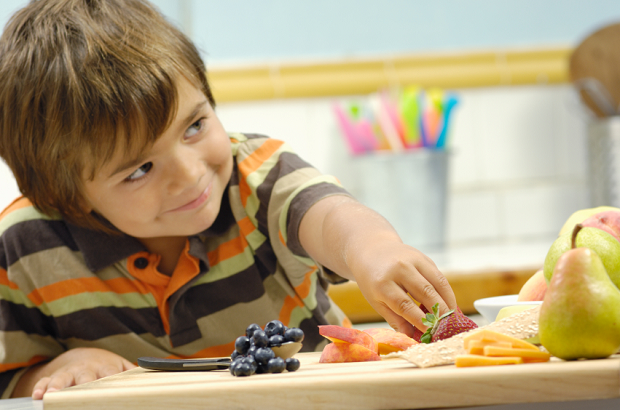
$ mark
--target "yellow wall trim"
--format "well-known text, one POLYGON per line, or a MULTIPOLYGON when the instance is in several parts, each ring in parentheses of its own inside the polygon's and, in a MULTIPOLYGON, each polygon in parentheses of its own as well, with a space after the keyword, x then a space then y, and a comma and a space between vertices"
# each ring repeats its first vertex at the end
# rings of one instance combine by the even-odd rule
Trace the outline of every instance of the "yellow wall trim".
POLYGON ((286 63, 261 66, 209 69, 209 75, 216 101, 223 102, 287 98, 319 97, 364 94, 374 92, 382 88, 415 85, 423 87, 438 87, 450 89, 495 86, 563 83, 568 81, 568 61, 572 48, 558 48, 541 50, 494 51, 443 55, 428 55, 396 56, 372 59, 306 63, 286 63))

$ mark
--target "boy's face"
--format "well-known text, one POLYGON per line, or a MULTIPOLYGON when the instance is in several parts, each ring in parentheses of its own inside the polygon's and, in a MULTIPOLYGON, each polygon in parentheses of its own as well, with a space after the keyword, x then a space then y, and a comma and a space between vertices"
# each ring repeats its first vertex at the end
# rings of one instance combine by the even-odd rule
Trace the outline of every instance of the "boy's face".
POLYGON ((218 215, 224 190, 230 178, 233 164, 229 138, 204 94, 182 77, 178 83, 178 110, 172 123, 154 145, 141 153, 140 158, 129 158, 120 148, 111 160, 98 171, 92 181, 86 180, 85 184, 86 198, 91 208, 111 222, 118 229, 131 236, 139 238, 151 238, 193 235, 210 227, 218 215))

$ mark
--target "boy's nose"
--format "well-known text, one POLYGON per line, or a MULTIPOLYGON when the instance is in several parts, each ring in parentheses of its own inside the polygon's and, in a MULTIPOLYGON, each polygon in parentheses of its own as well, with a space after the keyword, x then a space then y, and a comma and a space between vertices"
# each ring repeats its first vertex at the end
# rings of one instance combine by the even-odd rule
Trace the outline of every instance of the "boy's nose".
POLYGON ((181 151, 177 153, 169 166, 168 176, 169 176, 168 190, 170 194, 178 194, 188 187, 196 185, 203 173, 204 168, 198 157, 189 153, 181 151))

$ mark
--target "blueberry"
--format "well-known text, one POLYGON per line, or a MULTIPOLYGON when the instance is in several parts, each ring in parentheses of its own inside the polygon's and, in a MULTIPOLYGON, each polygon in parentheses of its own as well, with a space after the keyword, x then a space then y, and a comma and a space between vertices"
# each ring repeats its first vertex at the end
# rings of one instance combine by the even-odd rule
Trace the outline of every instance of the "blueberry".
POLYGON ((285 341, 300 342, 304 339, 304 331, 299 328, 290 328, 285 332, 284 337, 285 341))
POLYGON ((286 367, 285 361, 281 358, 279 357, 275 357, 277 358, 270 359, 268 363, 267 364, 267 369, 269 373, 280 373, 284 371, 286 367))
POLYGON ((283 335, 284 333, 285 327, 283 323, 281 321, 277 320, 273 320, 268 323, 265 327, 265 333, 266 333, 268 337, 270 337, 274 335, 283 335))
POLYGON ((255 373, 257 374, 261 374, 268 373, 267 366, 266 364, 258 363, 257 366, 255 373))
POLYGON ((275 356, 275 354, 272 349, 266 348, 259 348, 256 352, 254 356, 255 359, 258 364, 262 364, 266 365, 271 358, 272 360, 275 356))
POLYGON ((251 365, 243 361, 240 361, 235 367, 233 371, 234 376, 249 376, 253 373, 251 365))
POLYGON ((240 336, 236 339, 235 344, 235 349, 239 354, 243 355, 247 354, 248 351, 251 346, 251 344, 250 339, 246 336, 240 336))
POLYGON ((280 346, 285 340, 283 336, 279 335, 274 335, 269 338, 269 346, 280 346))
POLYGON ((262 330, 256 330, 253 334, 251 339, 253 344, 257 347, 261 348, 264 347, 268 346, 269 339, 265 332, 262 330))
POLYGON ((231 375, 235 375, 235 370, 237 366, 241 363, 240 359, 235 359, 237 360, 233 360, 229 368, 231 375))
POLYGON ((290 372, 293 372, 299 369, 300 365, 300 363, 298 359, 294 358, 289 358, 285 360, 286 366, 286 370, 290 372))
POLYGON ((257 346, 252 345, 248 350, 246 354, 246 356, 254 356, 258 348, 257 346))
POLYGON ((243 364, 244 363, 247 363, 251 368, 252 369, 252 373, 256 372, 257 367, 258 365, 256 361, 253 356, 249 356, 242 359, 243 364))
POLYGON ((254 324, 250 324, 246 329, 246 336, 249 338, 251 338, 253 334, 256 330, 262 330, 260 326, 258 324, 252 323, 254 324))

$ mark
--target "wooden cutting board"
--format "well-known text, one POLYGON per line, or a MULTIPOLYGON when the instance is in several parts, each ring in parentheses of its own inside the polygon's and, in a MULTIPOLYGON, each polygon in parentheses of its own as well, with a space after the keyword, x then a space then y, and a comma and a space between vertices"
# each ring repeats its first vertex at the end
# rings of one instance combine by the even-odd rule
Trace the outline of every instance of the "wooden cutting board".
POLYGON ((302 366, 298 371, 290 373, 253 375, 249 377, 233 377, 228 371, 194 372, 161 372, 136 368, 114 376, 45 395, 44 410, 65 409, 93 410, 98 409, 167 409, 260 409, 289 408, 297 410, 308 409, 402 409, 473 406, 498 404, 620 398, 620 355, 601 360, 566 362, 556 359, 546 363, 472 368, 456 368, 452 365, 421 369, 402 359, 388 359, 377 362, 326 364, 318 363, 320 353, 297 354, 302 366))

